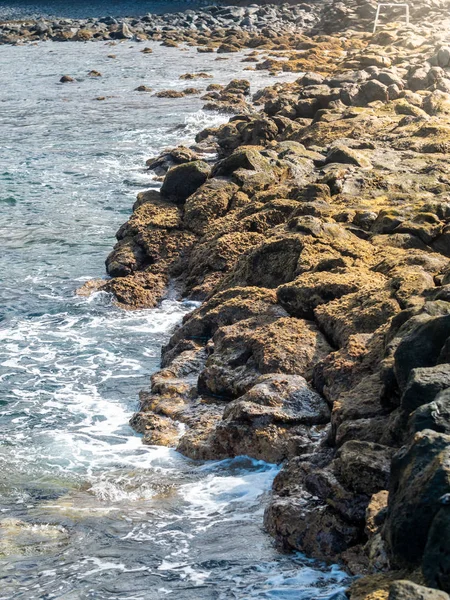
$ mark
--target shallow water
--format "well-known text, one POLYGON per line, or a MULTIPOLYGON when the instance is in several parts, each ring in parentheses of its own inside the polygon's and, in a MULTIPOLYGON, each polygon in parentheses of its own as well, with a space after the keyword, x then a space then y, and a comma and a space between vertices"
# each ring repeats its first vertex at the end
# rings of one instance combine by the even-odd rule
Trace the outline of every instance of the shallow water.
MULTIPOLYGON (((0 326, 0 599, 38 599, 181 599, 280 598, 313 599, 338 597, 346 579, 337 569, 325 569, 299 556, 279 555, 262 529, 262 513, 277 467, 245 458, 203 464, 191 461, 166 448, 145 447, 127 423, 137 404, 137 394, 158 367, 160 348, 173 327, 192 306, 168 298, 158 310, 121 312, 104 293, 81 299, 73 291, 88 278, 104 276, 104 259, 114 242, 114 232, 127 217, 137 191, 155 184, 143 161, 166 146, 189 141, 204 125, 223 122, 227 118, 202 111, 199 98, 159 99, 132 90, 142 83, 157 89, 185 87, 178 75, 195 70, 211 71, 215 78, 194 83, 197 87, 228 81, 241 71, 240 56, 216 64, 213 56, 155 46, 153 55, 142 55, 140 45, 127 42, 113 47, 99 43, 49 43, 19 47, 1 46, 2 82, 0 89, 0 211, 1 217, 0 326), (76 84, 57 83, 64 72, 80 79, 76 84), (85 76, 93 68, 104 73, 96 80, 85 76)), ((248 72, 254 87, 265 85, 267 74, 248 72)))

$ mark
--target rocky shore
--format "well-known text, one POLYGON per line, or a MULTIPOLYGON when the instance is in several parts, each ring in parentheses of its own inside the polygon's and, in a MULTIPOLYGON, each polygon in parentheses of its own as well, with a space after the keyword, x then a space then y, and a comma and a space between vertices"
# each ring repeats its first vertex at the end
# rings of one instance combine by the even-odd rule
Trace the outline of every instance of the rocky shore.
MULTIPOLYGON (((121 306, 132 308, 156 306, 172 283, 183 297, 203 302, 175 331, 162 354, 161 370, 152 376, 150 389, 141 392, 140 409, 131 422, 147 444, 170 445, 193 459, 219 459, 243 454, 282 464, 263 522, 283 550, 297 549, 313 557, 342 564, 352 573, 365 575, 347 591, 352 600, 450 599, 450 246, 450 51, 444 3, 416 3, 411 26, 382 27, 374 36, 369 31, 374 6, 358 0, 344 5, 336 1, 313 13, 315 24, 309 31, 240 33, 220 44, 213 31, 202 40, 180 29, 174 42, 189 41, 225 54, 224 45, 283 51, 285 56, 268 56, 256 67, 301 72, 292 84, 276 84, 251 96, 248 81, 236 79, 225 88, 211 87, 209 102, 238 112, 227 124, 200 132, 192 148, 178 147, 148 161, 148 167, 164 178, 161 188, 139 193, 131 218, 117 231, 117 244, 105 263, 111 279, 86 286, 112 292, 121 306)), ((297 12, 285 6, 273 10, 297 12)))

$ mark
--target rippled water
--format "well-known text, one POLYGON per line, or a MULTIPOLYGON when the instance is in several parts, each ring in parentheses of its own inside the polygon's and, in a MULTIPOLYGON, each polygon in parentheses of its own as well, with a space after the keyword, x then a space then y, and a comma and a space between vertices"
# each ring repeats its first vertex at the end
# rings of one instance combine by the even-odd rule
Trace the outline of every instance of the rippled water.
MULTIPOLYGON (((215 78, 194 84, 204 88, 210 81, 225 82, 240 73, 240 56, 216 64, 212 56, 155 46, 153 55, 141 54, 139 45, 127 42, 116 46, 74 43, 0 47, 2 82, 0 89, 0 195, 1 231, 0 308, 0 599, 158 599, 168 597, 180 599, 283 598, 310 599, 338 597, 346 578, 336 569, 324 569, 299 556, 279 555, 261 526, 263 507, 278 467, 244 458, 203 464, 191 461, 166 448, 145 447, 127 423, 137 404, 137 394, 158 366, 160 349, 171 328, 193 306, 168 298, 159 309, 135 312, 121 312, 104 293, 87 299, 76 296, 73 290, 88 278, 104 275, 104 259, 114 242, 114 232, 127 217, 137 191, 156 184, 143 168, 144 160, 166 146, 189 140, 205 125, 226 120, 221 116, 202 112, 200 99, 159 99, 132 90, 142 83, 157 89, 184 87, 178 75, 193 70, 211 71, 215 78), (78 83, 61 85, 58 78, 65 72, 79 79, 78 83), (91 68, 103 72, 102 79, 85 76, 91 68)), ((255 87, 264 85, 265 73, 249 73, 255 87)))
POLYGON ((110 15, 115 17, 138 16, 148 13, 160 13, 181 11, 198 5, 205 4, 204 0, 94 0, 77 0, 70 2, 63 0, 10 0, 0 3, 0 19, 11 19, 49 17, 80 18, 80 19, 110 15))

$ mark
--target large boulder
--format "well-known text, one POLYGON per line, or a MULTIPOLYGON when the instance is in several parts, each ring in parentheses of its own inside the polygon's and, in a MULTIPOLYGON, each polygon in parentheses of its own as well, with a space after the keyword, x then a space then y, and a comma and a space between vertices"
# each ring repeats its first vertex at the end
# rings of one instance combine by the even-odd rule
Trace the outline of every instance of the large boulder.
POLYGON ((357 493, 371 495, 376 493, 384 489, 388 486, 390 470, 390 463, 393 451, 392 449, 375 443, 354 440, 346 442, 342 445, 338 452, 336 460, 334 462, 339 478, 346 487, 357 493))
POLYGON ((232 401, 225 408, 222 420, 218 422, 208 442, 210 454, 205 457, 246 455, 271 462, 280 462, 287 458, 309 450, 315 444, 314 437, 310 430, 310 425, 325 424, 329 418, 329 409, 324 399, 309 387, 305 379, 297 375, 279 374, 271 373, 260 377, 247 393, 232 401))
POLYGON ((268 374, 260 377, 255 384, 247 393, 228 404, 224 411, 223 418, 233 420, 259 420, 260 424, 276 422, 284 423, 321 424, 328 422, 330 415, 328 405, 322 397, 309 387, 305 379, 298 375, 274 374, 268 374))
POLYGON ((388 510, 384 534, 392 557, 393 566, 409 568, 420 565, 432 522, 440 508, 439 499, 450 491, 450 436, 428 430, 417 433, 409 447, 404 447, 394 456, 391 467, 388 510))
POLYGON ((264 317, 250 319, 219 329, 214 336, 214 351, 209 358, 199 378, 199 390, 228 398, 236 398, 249 390, 262 374, 273 373, 297 374, 310 380, 314 365, 332 350, 313 322, 288 317, 276 319, 264 317))
POLYGON ((427 584, 433 587, 436 587, 450 593, 450 493, 443 495, 439 500, 440 508, 434 518, 430 529, 422 563, 422 570, 427 584))
POLYGON ((164 180, 161 190, 161 195, 176 204, 184 204, 187 198, 197 190, 209 177, 211 170, 210 166, 205 161, 197 160, 178 165, 169 170, 164 180))
POLYGON ((405 388, 412 369, 420 367, 432 367, 437 363, 441 350, 450 334, 450 315, 443 315, 445 316, 431 317, 423 321, 418 321, 406 335, 402 339, 395 352, 395 374, 400 387, 405 388))

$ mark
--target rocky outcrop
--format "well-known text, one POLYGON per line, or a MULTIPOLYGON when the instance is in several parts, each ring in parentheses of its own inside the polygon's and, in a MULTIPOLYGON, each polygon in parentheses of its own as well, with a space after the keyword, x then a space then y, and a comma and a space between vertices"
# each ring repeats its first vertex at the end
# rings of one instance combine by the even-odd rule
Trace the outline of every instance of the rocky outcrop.
MULTIPOLYGON (((383 30, 375 35, 349 30, 335 34, 336 18, 361 28, 370 21, 373 7, 356 2, 346 8, 334 2, 322 17, 320 35, 291 37, 283 61, 268 55, 258 68, 305 71, 293 84, 276 84, 257 93, 250 104, 245 80, 234 81, 223 90, 211 88, 209 102, 245 102, 245 109, 224 125, 199 132, 194 147, 169 150, 148 163, 164 179, 160 192, 148 191, 139 196, 130 219, 117 233, 118 243, 106 261, 112 279, 101 285, 132 306, 151 306, 160 299, 170 278, 183 296, 203 302, 174 332, 162 354, 162 369, 153 376, 132 423, 148 443, 167 444, 196 459, 219 459, 243 454, 282 464, 263 521, 283 550, 297 549, 313 557, 342 563, 350 572, 372 574, 349 591, 350 598, 445 598, 449 590, 450 394, 449 187, 450 114, 448 110, 450 62, 436 25, 383 30)), ((203 40, 226 53, 245 45, 270 50, 283 39, 280 33, 254 35, 243 32, 224 36, 219 47, 214 36, 203 40)), ((443 10, 439 3, 433 3, 433 15, 443 10)))

